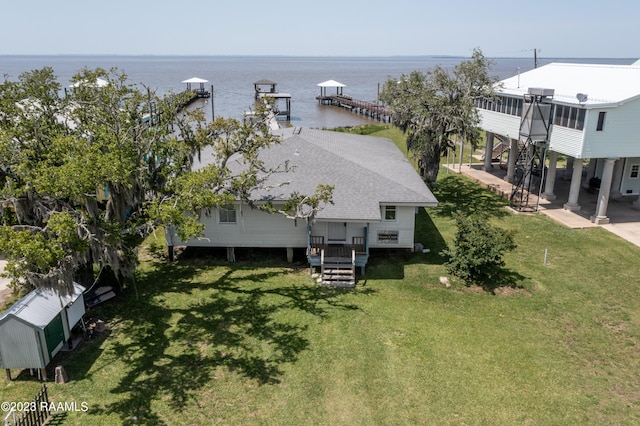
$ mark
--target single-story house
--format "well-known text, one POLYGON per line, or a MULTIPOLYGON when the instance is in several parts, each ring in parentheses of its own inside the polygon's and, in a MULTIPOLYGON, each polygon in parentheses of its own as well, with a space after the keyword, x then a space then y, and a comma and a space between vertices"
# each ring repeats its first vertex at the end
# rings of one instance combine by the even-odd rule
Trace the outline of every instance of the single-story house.
MULTIPOLYGON (((548 123, 548 137, 538 145, 546 149, 547 169, 540 191, 543 197, 552 200, 556 198, 554 190, 558 154, 566 155, 572 172, 570 191, 564 207, 569 210, 580 210, 579 197, 580 188, 595 184, 594 189, 598 191, 598 200, 595 214, 590 219, 595 223, 601 224, 608 223, 607 210, 609 199, 617 197, 638 197, 640 192, 640 97, 640 61, 630 65, 552 63, 503 80, 496 85, 498 100, 481 99, 475 100, 481 117, 481 126, 487 133, 487 141, 484 168, 490 170, 495 138, 508 146, 509 153, 506 180, 513 182, 518 164, 518 149, 526 140, 522 133, 522 126, 530 97, 536 97, 542 107, 538 110, 549 117, 543 117, 548 123), (588 165, 585 174, 583 168, 588 159, 588 165)), ((640 207, 640 201, 636 200, 634 204, 640 207)))
MULTIPOLYGON (((437 200, 409 161, 390 139, 305 128, 288 128, 278 130, 282 141, 262 151, 259 156, 267 168, 286 163, 293 171, 270 175, 267 184, 271 189, 251 195, 255 200, 271 200, 277 209, 295 191, 301 194, 313 194, 318 184, 334 185, 333 204, 325 204, 310 222, 290 219, 281 214, 270 214, 238 203, 225 209, 221 208, 202 218, 206 226, 203 237, 182 242, 170 230, 167 236, 168 246, 181 245, 207 247, 225 247, 229 249, 245 247, 280 248, 287 249, 288 259, 292 258, 293 249, 305 248, 310 267, 322 267, 345 260, 354 270, 357 265, 363 272, 371 249, 390 248, 413 250, 414 246, 415 216, 420 208, 437 206, 437 200)), ((206 154, 202 153, 202 165, 206 164, 206 154)))
POLYGON ((8 369, 40 369, 46 379, 45 368, 70 338, 72 329, 80 322, 85 312, 85 306, 83 294, 85 288, 78 283, 74 283, 72 293, 68 295, 62 295, 52 290, 34 290, 19 300, 7 310, 0 315, 0 368, 8 369))

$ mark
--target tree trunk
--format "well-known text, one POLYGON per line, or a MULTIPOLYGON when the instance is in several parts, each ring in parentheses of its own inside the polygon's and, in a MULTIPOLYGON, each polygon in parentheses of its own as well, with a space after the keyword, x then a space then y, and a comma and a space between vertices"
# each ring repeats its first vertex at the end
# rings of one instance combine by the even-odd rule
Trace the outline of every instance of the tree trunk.
POLYGON ((441 153, 440 144, 432 144, 423 154, 424 173, 423 177, 430 188, 434 187, 436 183, 439 170, 440 163, 441 157, 441 153))
POLYGON ((84 265, 80 266, 76 272, 74 280, 86 288, 92 286, 95 280, 95 276, 93 268, 93 258, 90 253, 87 260, 84 265))

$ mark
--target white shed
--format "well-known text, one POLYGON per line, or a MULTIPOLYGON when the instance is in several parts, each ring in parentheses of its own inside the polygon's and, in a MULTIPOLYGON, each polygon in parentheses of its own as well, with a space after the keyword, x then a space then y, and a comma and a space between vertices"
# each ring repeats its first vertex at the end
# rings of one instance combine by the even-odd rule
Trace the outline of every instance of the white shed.
POLYGON ((51 290, 34 290, 22 298, 0 315, 0 368, 8 369, 19 368, 35 368, 44 369, 71 336, 71 330, 81 319, 85 312, 85 307, 83 293, 85 288, 78 283, 74 283, 73 292, 67 296, 63 296, 51 290))

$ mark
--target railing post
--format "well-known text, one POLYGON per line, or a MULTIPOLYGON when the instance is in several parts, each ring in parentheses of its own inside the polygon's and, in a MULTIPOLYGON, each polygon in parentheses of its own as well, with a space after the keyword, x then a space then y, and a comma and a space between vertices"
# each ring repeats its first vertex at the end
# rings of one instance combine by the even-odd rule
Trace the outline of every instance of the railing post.
POLYGON ((43 419, 47 419, 49 416, 48 392, 47 388, 45 384, 44 383, 42 389, 42 393, 44 396, 44 400, 46 403, 46 408, 44 411, 44 413, 41 413, 43 417, 43 419))

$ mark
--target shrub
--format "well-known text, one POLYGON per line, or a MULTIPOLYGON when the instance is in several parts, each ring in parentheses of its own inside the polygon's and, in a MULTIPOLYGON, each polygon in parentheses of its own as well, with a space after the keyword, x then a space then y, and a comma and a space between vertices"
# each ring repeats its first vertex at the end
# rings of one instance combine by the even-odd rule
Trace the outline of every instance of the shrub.
POLYGON ((487 218, 481 215, 467 216, 457 212, 454 216, 457 227, 453 250, 445 250, 441 253, 450 259, 444 264, 450 273, 468 282, 487 280, 496 277, 501 271, 504 264, 503 256, 505 252, 515 249, 516 245, 512 233, 489 224, 487 218))
POLYGON ((347 133, 365 135, 369 135, 389 128, 389 125, 379 124, 364 124, 357 126, 353 127, 349 127, 335 128, 331 130, 341 132, 347 133))

